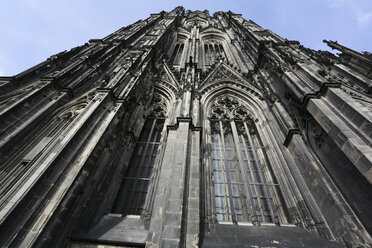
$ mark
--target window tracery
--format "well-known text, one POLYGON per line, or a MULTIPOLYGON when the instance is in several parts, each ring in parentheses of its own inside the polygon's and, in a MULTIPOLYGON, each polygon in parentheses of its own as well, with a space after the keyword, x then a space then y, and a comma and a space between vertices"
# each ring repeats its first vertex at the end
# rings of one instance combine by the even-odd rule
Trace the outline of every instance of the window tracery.
POLYGON ((205 63, 206 66, 209 66, 215 63, 218 59, 222 58, 226 58, 226 55, 224 49, 222 45, 218 43, 207 43, 205 44, 204 45, 205 63))
POLYGON ((210 129, 212 146, 211 151, 211 170, 213 181, 213 188, 212 197, 214 194, 214 215, 217 221, 250 222, 254 224, 265 223, 275 223, 286 222, 286 220, 279 196, 279 186, 274 179, 269 168, 267 159, 251 114, 247 108, 238 100, 229 96, 222 96, 215 100, 210 109, 208 116, 210 124, 210 129))

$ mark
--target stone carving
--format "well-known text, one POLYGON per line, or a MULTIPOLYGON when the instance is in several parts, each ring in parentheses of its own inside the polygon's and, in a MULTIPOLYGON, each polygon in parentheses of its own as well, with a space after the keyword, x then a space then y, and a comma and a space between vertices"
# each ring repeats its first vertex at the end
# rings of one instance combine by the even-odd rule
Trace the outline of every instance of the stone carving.
MULTIPOLYGON (((299 42, 286 40, 235 13, 220 11, 211 16, 208 11, 187 11, 181 6, 169 12, 163 11, 119 30, 101 39, 94 39, 83 45, 61 53, 13 77, 0 77, 0 247, 78 247, 86 245, 97 246, 175 247, 260 246, 275 236, 281 244, 302 244, 306 247, 370 247, 372 243, 372 196, 371 129, 371 52, 360 53, 333 41, 325 41, 329 46, 342 52, 338 57, 328 52, 304 48, 299 42), (136 215, 123 216, 114 206, 136 209, 136 215), (176 63, 171 57, 178 43, 182 46, 176 63), (136 160, 139 169, 132 175, 132 160, 136 160), (130 183, 121 186, 124 177, 130 183), (247 226, 243 220, 253 223, 247 226)), ((269 247, 280 245, 272 241, 269 247)))
POLYGON ((168 117, 167 116, 167 105, 165 100, 160 94, 156 93, 155 93, 152 99, 152 101, 149 108, 147 110, 145 114, 145 117, 164 118, 168 117))
POLYGON ((252 118, 251 115, 245 106, 237 99, 231 96, 224 96, 217 98, 213 103, 211 108, 209 112, 209 117, 210 119, 227 120, 235 119, 242 120, 247 120, 252 118))

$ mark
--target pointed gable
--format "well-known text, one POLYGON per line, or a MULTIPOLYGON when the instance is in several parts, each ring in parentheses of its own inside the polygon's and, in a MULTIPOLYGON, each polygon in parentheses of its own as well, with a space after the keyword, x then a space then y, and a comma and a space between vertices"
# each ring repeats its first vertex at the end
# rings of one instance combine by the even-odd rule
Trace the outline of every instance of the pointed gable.
POLYGON ((259 90, 252 83, 247 80, 238 72, 223 62, 220 62, 216 68, 208 75, 200 85, 199 88, 199 92, 201 93, 219 83, 229 81, 232 83, 234 83, 249 89, 251 91, 255 92, 256 94, 261 96, 261 94, 259 90))
POLYGON ((179 90, 180 86, 177 79, 173 73, 169 68, 165 62, 163 62, 160 67, 159 69, 160 69, 157 76, 157 84, 164 85, 171 88, 175 93, 179 90))

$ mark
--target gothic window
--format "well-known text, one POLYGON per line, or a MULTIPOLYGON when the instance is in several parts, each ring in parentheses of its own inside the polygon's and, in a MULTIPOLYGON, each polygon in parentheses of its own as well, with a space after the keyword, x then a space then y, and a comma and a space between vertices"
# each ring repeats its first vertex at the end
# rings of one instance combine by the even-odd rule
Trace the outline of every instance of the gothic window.
POLYGON ((210 61, 210 64, 213 64, 215 61, 216 57, 216 53, 212 44, 209 44, 210 61))
POLYGON ((209 43, 204 45, 205 61, 205 65, 207 66, 211 65, 216 62, 219 58, 226 58, 226 56, 222 45, 221 44, 217 44, 209 43))
POLYGON ((180 60, 181 60, 184 47, 184 46, 183 42, 182 44, 178 44, 176 45, 174 50, 173 53, 171 60, 172 62, 173 60, 173 64, 178 64, 176 65, 180 64, 180 60))
MULTIPOLYGON (((161 104, 156 104, 148 115, 145 122, 140 135, 136 143, 134 151, 133 151, 129 166, 123 179, 114 208, 114 212, 126 215, 140 215, 144 209, 145 203, 148 196, 150 182, 159 148, 160 141, 165 121, 165 107, 161 104)), ((161 101, 159 98, 155 101, 161 101)))
POLYGON ((208 66, 210 65, 210 55, 209 48, 207 44, 204 45, 205 59, 205 65, 208 66))
POLYGON ((212 145, 211 153, 212 175, 214 192, 211 192, 212 197, 214 194, 214 214, 217 221, 246 222, 252 222, 253 224, 264 223, 274 223, 287 222, 279 198, 279 186, 275 181, 271 174, 270 168, 255 125, 246 108, 240 104, 237 100, 230 97, 223 97, 215 101, 209 113, 211 140, 212 145))

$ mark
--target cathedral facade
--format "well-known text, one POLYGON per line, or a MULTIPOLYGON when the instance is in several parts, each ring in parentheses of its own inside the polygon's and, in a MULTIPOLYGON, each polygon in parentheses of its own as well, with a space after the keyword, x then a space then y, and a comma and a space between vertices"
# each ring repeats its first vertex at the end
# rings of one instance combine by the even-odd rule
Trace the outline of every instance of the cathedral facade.
POLYGON ((233 12, 217 12, 212 16, 206 11, 186 11, 180 6, 171 11, 159 13, 122 28, 102 39, 94 39, 83 45, 52 56, 45 61, 13 77, 0 77, 0 247, 354 247, 372 247, 372 54, 359 53, 332 41, 324 41, 332 48, 341 51, 340 55, 305 48, 296 41, 289 41, 233 12))

